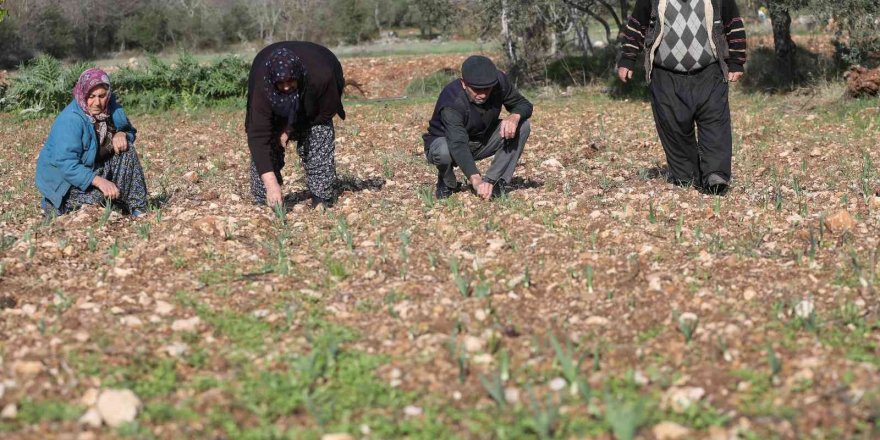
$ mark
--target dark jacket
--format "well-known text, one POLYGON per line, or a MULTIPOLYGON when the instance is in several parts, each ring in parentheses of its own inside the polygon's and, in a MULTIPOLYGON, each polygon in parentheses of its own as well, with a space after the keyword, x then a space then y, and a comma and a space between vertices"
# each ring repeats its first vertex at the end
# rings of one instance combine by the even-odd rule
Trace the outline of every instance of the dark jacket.
POLYGON ((327 48, 311 42, 288 41, 275 43, 264 48, 256 56, 252 64, 248 81, 248 90, 245 126, 249 147, 259 175, 273 170, 270 154, 271 146, 278 141, 278 137, 287 120, 273 113, 265 90, 266 64, 267 59, 276 48, 284 47, 290 50, 301 59, 306 71, 306 76, 302 84, 298 85, 302 98, 297 124, 292 130, 303 130, 309 126, 327 123, 337 114, 345 120, 345 113, 341 99, 345 83, 341 65, 335 55, 327 48))
POLYGON ((456 79, 447 85, 440 93, 427 132, 423 136, 425 151, 429 150, 431 143, 439 137, 445 137, 451 156, 467 176, 479 173, 467 142, 478 142, 485 144, 493 134, 500 122, 499 118, 502 105, 508 112, 519 114, 522 122, 531 117, 533 108, 532 104, 517 91, 503 72, 497 72, 499 82, 494 87, 485 103, 480 105, 470 102, 460 80, 456 79))
MULTIPOLYGON (((624 26, 620 31, 619 38, 621 49, 618 66, 633 70, 637 56, 643 49, 648 48, 645 58, 646 80, 650 82, 655 52, 662 40, 664 17, 667 0, 637 0, 632 12, 624 26)), ((735 0, 707 0, 707 20, 706 27, 710 34, 710 44, 719 60, 726 81, 728 72, 743 72, 746 59, 746 36, 743 21, 739 13, 735 0)))

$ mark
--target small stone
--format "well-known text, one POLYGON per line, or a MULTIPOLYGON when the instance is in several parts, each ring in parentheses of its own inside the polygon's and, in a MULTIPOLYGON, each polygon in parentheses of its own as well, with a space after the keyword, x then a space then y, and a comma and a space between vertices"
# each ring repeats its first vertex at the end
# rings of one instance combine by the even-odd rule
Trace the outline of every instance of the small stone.
POLYGON ((493 251, 501 250, 505 247, 506 243, 507 242, 503 239, 491 239, 487 240, 488 250, 493 251))
POLYGON ((89 333, 85 331, 79 331, 74 334, 74 339, 82 343, 88 341, 90 337, 89 333))
POLYGON ((560 377, 556 377, 549 382, 549 385, 550 389, 557 392, 563 389, 564 389, 567 384, 566 380, 560 377))
POLYGON ((486 320, 487 316, 486 312, 482 309, 477 309, 479 310, 475 311, 474 316, 476 320, 482 322, 486 320))
POLYGON ((809 153, 810 157, 818 157, 822 155, 822 152, 820 148, 818 147, 814 147, 809 153))
POLYGON ((604 317, 598 316, 590 316, 585 320, 585 324, 592 326, 604 326, 610 323, 609 319, 604 317))
POLYGON ((94 440, 97 438, 96 434, 90 431, 84 431, 77 434, 76 440, 94 440))
POLYGON ((80 403, 85 406, 88 407, 94 406, 97 402, 99 394, 99 390, 95 388, 89 388, 83 395, 80 399, 80 403))
POLYGON ((804 319, 808 319, 814 314, 815 308, 813 301, 810 299, 802 299, 795 307, 795 315, 799 318, 804 319))
POLYGON ((541 163, 541 167, 559 169, 563 168, 563 166, 560 161, 554 158, 553 158, 545 160, 541 163))
POLYGON ((43 371, 44 367, 42 363, 38 361, 17 361, 13 363, 13 371, 20 375, 27 376, 35 376, 43 371))
POLYGON ((196 331, 201 321, 199 317, 195 316, 187 319, 183 319, 175 320, 172 324, 172 331, 179 332, 192 332, 196 331))
POLYGON ((123 278, 127 277, 133 274, 135 270, 132 268, 126 268, 117 267, 113 268, 112 273, 116 276, 123 278))
POLYGON ((143 325, 142 321, 137 316, 129 315, 121 318, 121 323, 129 327, 139 327, 143 325))
POLYGON ((97 428, 101 427, 103 421, 101 416, 97 409, 93 408, 89 408, 79 419, 79 423, 85 425, 89 426, 93 428, 97 428))
POLYGON ((856 222, 848 211, 844 210, 840 210, 825 219, 825 226, 832 232, 836 233, 854 229, 856 222))
POLYGON ((17 405, 10 403, 5 406, 0 413, 0 418, 5 419, 15 419, 17 416, 17 405))
POLYGON ((160 315, 167 315, 173 312, 174 306, 171 304, 161 300, 157 300, 156 303, 155 312, 160 315))
POLYGON ((96 404, 96 408, 102 419, 109 427, 117 427, 125 423, 134 421, 142 405, 141 401, 131 390, 123 389, 110 389, 102 391, 99 396, 96 404))
POLYGON ((185 179, 191 183, 197 183, 200 179, 200 177, 197 172, 193 171, 189 171, 183 174, 184 179, 185 179))
POLYGON ((252 315, 256 318, 261 319, 267 317, 270 313, 270 311, 266 309, 259 309, 254 311, 253 310, 252 315))
POLYGON ((464 336, 464 347, 467 352, 473 353, 478 352, 483 350, 485 343, 481 338, 473 336, 464 336))
POLYGON ((688 428, 673 422, 666 421, 655 425, 652 429, 652 433, 657 440, 676 440, 690 437, 691 432, 688 428))
POLYGON ((165 351, 172 357, 179 357, 185 354, 188 350, 188 345, 184 343, 176 342, 178 343, 172 343, 165 347, 165 351))
POLYGON ((504 393, 505 401, 510 404, 515 404, 519 403, 520 399, 520 393, 518 389, 514 387, 508 387, 504 389, 504 393))
POLYGON ((331 434, 326 434, 322 435, 321 440, 354 440, 353 436, 347 433, 329 433, 331 434))
POLYGON ((705 396, 705 390, 700 387, 671 387, 664 395, 662 399, 662 407, 669 408, 678 413, 684 413, 689 407, 697 402, 705 396))
POLYGON ((743 299, 746 301, 750 301, 756 298, 757 294, 756 290, 750 287, 744 290, 743 295, 743 299))
POLYGON ((407 417, 412 417, 421 415, 423 412, 422 408, 417 406, 411 405, 409 405, 404 408, 404 415, 409 416, 407 417))

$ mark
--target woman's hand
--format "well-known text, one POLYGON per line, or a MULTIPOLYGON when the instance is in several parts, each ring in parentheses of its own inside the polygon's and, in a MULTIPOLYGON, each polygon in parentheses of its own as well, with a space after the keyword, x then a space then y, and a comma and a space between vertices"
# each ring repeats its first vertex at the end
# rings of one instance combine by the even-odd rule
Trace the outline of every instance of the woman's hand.
POLYGON ((118 132, 113 135, 112 139, 112 143, 113 151, 117 154, 128 150, 128 142, 125 132, 118 132))
POLYGON ((266 204, 271 207, 283 204, 283 196, 280 185, 273 171, 269 171, 261 175, 261 179, 266 189, 266 204))
POLYGON ((281 147, 286 149, 287 144, 289 140, 289 136, 286 130, 282 131, 279 137, 279 140, 281 147))
POLYGON ((119 197, 119 191, 116 185, 112 182, 104 178, 99 176, 95 176, 92 181, 92 185, 98 188, 102 193, 106 197, 112 199, 119 197))

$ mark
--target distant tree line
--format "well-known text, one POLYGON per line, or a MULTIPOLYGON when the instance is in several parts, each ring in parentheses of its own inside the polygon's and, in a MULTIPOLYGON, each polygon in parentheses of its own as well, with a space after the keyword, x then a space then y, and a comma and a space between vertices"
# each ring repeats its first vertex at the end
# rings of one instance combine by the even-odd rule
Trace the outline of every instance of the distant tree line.
MULTIPOLYGON (((242 42, 266 43, 294 39, 315 41, 330 46, 364 42, 399 28, 417 28, 422 36, 451 35, 499 41, 498 49, 506 58, 503 63, 517 80, 530 81, 553 76, 554 72, 573 76, 569 65, 558 66, 552 63, 575 56, 581 68, 596 71, 608 70, 616 53, 614 42, 636 0, 113 0, 18 0, 4 5, 9 12, 0 26, 0 67, 12 67, 43 53, 61 59, 83 60, 104 57, 125 50, 157 52, 170 48, 191 50, 221 49, 242 42), (593 41, 598 34, 600 42, 593 41)), ((758 7, 767 7, 772 22, 777 72, 783 78, 797 77, 796 47, 791 37, 791 18, 794 13, 812 14, 824 22, 831 21, 837 58, 842 63, 876 64, 880 50, 880 0, 737 0, 742 12, 753 17, 758 7)))
POLYGON ((0 67, 13 67, 40 54, 45 54, 56 58, 77 60, 94 59, 125 50, 156 52, 171 48, 194 50, 219 49, 241 42, 269 42, 292 39, 309 40, 331 45, 342 43, 358 43, 375 38, 388 28, 417 27, 425 37, 443 32, 453 16, 460 12, 467 0, 448 1, 416 0, 71 0, 16 0, 5 5, 8 14, 0 26, 0 67))

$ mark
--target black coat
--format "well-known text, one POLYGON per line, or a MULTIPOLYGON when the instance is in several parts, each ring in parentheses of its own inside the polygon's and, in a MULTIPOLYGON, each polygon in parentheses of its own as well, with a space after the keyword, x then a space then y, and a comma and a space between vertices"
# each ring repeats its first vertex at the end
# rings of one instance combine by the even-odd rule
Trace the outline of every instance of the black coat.
POLYGON ((327 123, 337 114, 345 120, 345 113, 341 99, 345 83, 341 65, 335 55, 327 48, 311 42, 290 41, 275 43, 264 48, 255 57, 249 73, 246 117, 245 124, 249 147, 259 175, 273 170, 270 154, 271 146, 276 142, 287 120, 274 114, 264 86, 267 73, 266 62, 273 51, 281 47, 289 49, 301 59, 306 71, 306 76, 302 84, 298 85, 302 98, 297 125, 293 130, 301 130, 310 126, 327 123))

